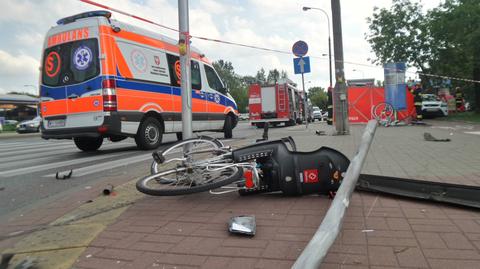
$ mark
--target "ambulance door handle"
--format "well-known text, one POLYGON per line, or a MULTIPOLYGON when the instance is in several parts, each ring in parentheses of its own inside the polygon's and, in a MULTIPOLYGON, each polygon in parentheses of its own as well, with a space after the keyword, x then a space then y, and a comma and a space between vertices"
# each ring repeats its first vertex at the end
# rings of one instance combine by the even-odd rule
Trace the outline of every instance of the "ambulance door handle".
POLYGON ((68 99, 75 99, 79 97, 79 96, 75 94, 72 94, 68 96, 68 99))

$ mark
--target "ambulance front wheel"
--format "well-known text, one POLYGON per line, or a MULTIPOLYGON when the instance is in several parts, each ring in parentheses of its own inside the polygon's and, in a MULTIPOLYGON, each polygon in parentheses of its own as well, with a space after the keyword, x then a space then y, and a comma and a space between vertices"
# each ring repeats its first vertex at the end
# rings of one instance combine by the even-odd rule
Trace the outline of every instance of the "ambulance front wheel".
POLYGON ((75 145, 81 150, 87 152, 95 151, 99 149, 103 142, 103 137, 94 138, 88 137, 75 137, 74 140, 75 145))
POLYGON ((233 120, 231 116, 227 116, 225 119, 224 128, 224 138, 229 139, 233 137, 232 130, 233 132, 233 120))
POLYGON ((161 144, 163 133, 163 127, 160 122, 156 119, 152 117, 147 117, 149 118, 144 119, 140 125, 139 129, 135 138, 136 143, 138 148, 146 150, 155 149, 161 144))

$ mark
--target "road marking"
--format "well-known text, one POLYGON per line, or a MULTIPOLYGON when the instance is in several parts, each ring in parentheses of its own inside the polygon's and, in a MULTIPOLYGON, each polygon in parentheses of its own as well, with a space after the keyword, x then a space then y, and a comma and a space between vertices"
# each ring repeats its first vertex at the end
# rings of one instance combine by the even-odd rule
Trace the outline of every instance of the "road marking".
POLYGON ((13 150, 5 152, 3 150, 1 154, 0 152, 0 157, 16 155, 22 154, 26 154, 38 152, 51 152, 51 154, 53 150, 64 149, 69 148, 73 149, 75 148, 71 146, 73 145, 55 146, 47 145, 41 148, 30 149, 18 150, 13 150))
POLYGON ((471 134, 480 135, 480 131, 476 131, 472 132, 465 132, 463 133, 471 134))
MULTIPOLYGON (((20 150, 13 149, 6 151, 2 149, 0 149, 1 153, 0 152, 0 157, 16 155, 21 154, 26 154, 40 152, 48 152, 54 154, 53 150, 60 150, 69 148, 72 149, 72 153, 75 152, 80 152, 75 146, 72 141, 71 143, 53 144, 48 144, 41 146, 28 149, 24 149, 20 150)), ((126 145, 135 144, 132 142, 125 142, 121 141, 123 142, 108 142, 103 144, 101 149, 104 149, 113 145, 117 146, 120 145, 126 145)), ((29 147, 25 147, 23 148, 27 148, 29 147)))
POLYGON ((108 158, 117 157, 123 154, 115 154, 111 155, 107 153, 106 155, 87 157, 71 160, 58 162, 39 165, 34 166, 30 167, 26 167, 9 170, 0 172, 0 177, 5 177, 22 175, 31 173, 50 169, 60 167, 79 164, 108 158))
POLYGON ((0 150, 4 151, 9 150, 14 150, 22 148, 28 148, 32 149, 42 147, 48 146, 65 145, 72 145, 72 142, 63 142, 59 143, 24 143, 13 145, 7 145, 1 146, 0 144, 0 150))
MULTIPOLYGON (((0 158, 0 168, 3 164, 15 161, 19 161, 35 159, 41 157, 48 157, 51 155, 54 157, 53 155, 57 156, 60 154, 68 153, 72 152, 70 148, 67 149, 59 150, 58 150, 54 152, 48 151, 41 152, 33 154, 24 154, 12 156, 13 154, 7 157, 0 157, 0 158)), ((46 158, 42 158, 43 161, 46 158)))
MULTIPOLYGON (((123 159, 105 162, 76 169, 73 169, 73 177, 79 177, 99 172, 106 170, 115 168, 123 166, 128 164, 132 164, 151 159, 153 160, 151 152, 147 154, 145 154, 133 157, 128 157, 123 159)), ((65 171, 59 172, 59 174, 65 174, 70 172, 70 169, 65 171)), ((49 174, 42 177, 52 177, 57 174, 49 174)))

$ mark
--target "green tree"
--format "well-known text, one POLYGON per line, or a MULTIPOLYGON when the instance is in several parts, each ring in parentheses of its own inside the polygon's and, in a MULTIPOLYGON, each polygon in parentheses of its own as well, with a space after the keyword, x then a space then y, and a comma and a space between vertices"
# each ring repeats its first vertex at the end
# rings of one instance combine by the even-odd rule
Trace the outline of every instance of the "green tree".
POLYGON ((255 76, 257 84, 258 82, 261 85, 265 84, 267 82, 266 73, 264 68, 262 68, 258 71, 257 72, 255 76))
POLYGON ((308 97, 309 97, 311 101, 313 106, 317 106, 322 109, 324 110, 327 109, 327 100, 328 98, 324 88, 320 87, 313 87, 308 89, 308 97))
POLYGON ((242 77, 236 74, 233 66, 231 62, 226 61, 222 60, 217 61, 212 63, 215 69, 224 82, 226 83, 231 95, 237 103, 238 109, 240 113, 244 113, 247 111, 248 101, 248 87, 242 82, 242 77))
POLYGON ((272 69, 274 70, 270 70, 267 77, 267 83, 272 84, 276 83, 279 80, 280 76, 280 72, 276 69, 272 69))
POLYGON ((430 49, 432 45, 428 30, 428 24, 425 16, 422 12, 422 5, 418 3, 413 3, 409 0, 394 0, 390 9, 374 7, 373 16, 366 19, 369 25, 369 33, 365 34, 366 39, 370 44, 372 49, 376 56, 372 61, 373 63, 382 64, 390 62, 406 62, 410 65, 415 66, 423 72, 431 54, 430 49))
MULTIPOLYGON (((429 25, 430 33, 436 45, 432 48, 432 58, 430 62, 430 73, 439 74, 445 74, 453 77, 468 78, 480 81, 480 48, 479 44, 480 38, 480 2, 476 0, 447 0, 438 7, 429 12, 429 25)), ((473 84, 452 80, 454 86, 459 86, 466 92, 467 98, 476 103, 476 111, 480 113, 480 83, 473 84)), ((443 78, 437 78, 440 82, 443 78)))
POLYGON ((24 95, 32 97, 38 98, 38 95, 33 94, 26 92, 19 92, 15 91, 11 91, 6 94, 24 95))
MULTIPOLYGON (((410 66, 416 66, 424 75, 420 76, 426 86, 442 84, 444 78, 438 75, 470 79, 480 81, 480 47, 478 43, 480 39, 480 0, 446 0, 443 4, 424 14, 421 5, 410 0, 393 0, 392 6, 388 9, 374 9, 372 17, 368 18, 369 28, 366 38, 376 56, 372 62, 382 64, 388 62, 406 61, 410 66)), ((460 86, 464 90, 469 101, 474 101, 477 112, 480 112, 480 83, 471 83, 453 79, 452 87, 460 86)))

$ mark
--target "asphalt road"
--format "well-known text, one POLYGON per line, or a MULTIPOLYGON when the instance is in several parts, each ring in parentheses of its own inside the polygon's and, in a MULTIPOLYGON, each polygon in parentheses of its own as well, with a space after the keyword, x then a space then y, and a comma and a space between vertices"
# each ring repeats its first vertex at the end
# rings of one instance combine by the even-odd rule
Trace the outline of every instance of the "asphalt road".
MULTIPOLYGON (((76 191, 88 190, 92 184, 102 182, 120 184, 149 173, 151 161, 151 151, 137 150, 134 140, 130 138, 120 142, 113 143, 106 140, 98 152, 88 153, 78 150, 72 140, 44 140, 37 136, 25 136, 19 135, 11 138, 0 138, 0 219, 23 209, 31 208, 76 191), (67 174, 71 169, 74 173, 70 179, 58 180, 55 175, 58 171, 60 176, 67 174)), ((233 140, 244 139, 253 139, 261 137, 261 130, 256 129, 246 122, 240 122, 233 132, 233 140)), ((168 134, 163 136, 163 144, 159 149, 166 147, 177 141, 174 134, 168 134)), ((201 134, 222 138, 224 133, 205 132, 201 134)), ((230 140, 225 140, 227 144, 230 140)))

